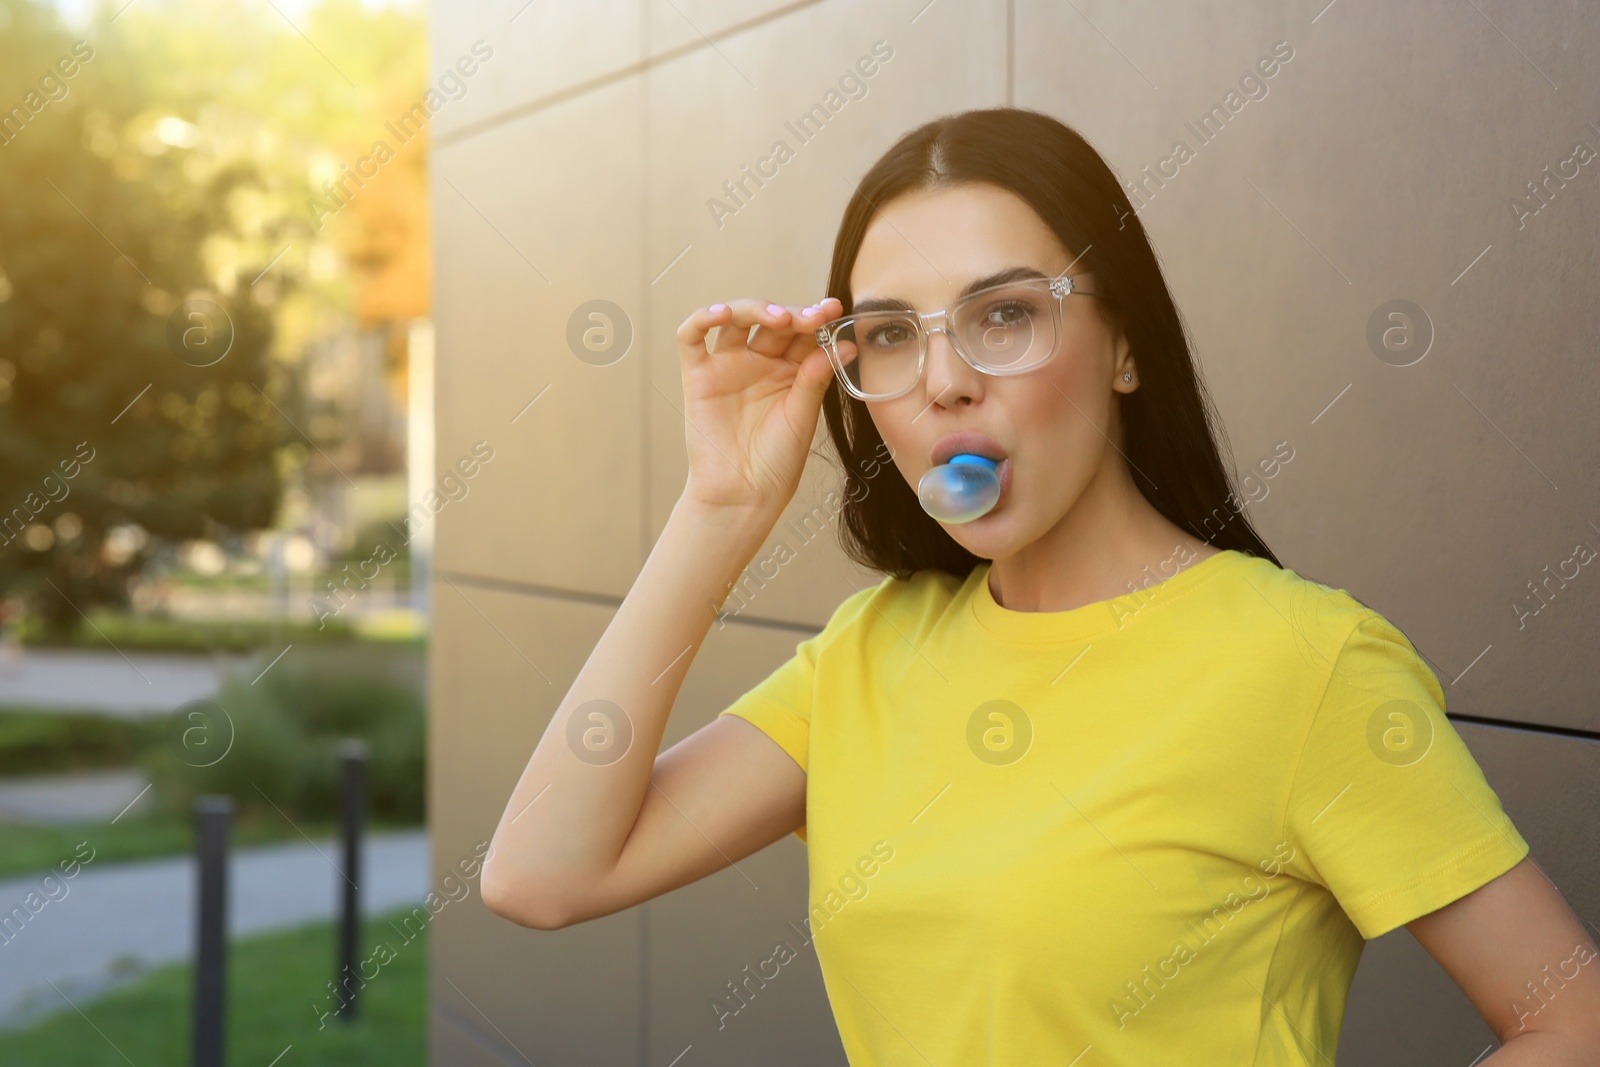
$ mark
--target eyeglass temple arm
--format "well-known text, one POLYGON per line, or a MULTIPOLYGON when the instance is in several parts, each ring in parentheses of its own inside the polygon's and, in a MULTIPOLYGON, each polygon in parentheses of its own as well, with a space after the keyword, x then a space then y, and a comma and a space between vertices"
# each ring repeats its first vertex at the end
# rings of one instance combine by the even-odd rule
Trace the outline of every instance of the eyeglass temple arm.
POLYGON ((1081 295, 1095 295, 1094 284, 1097 276, 1091 271, 1085 271, 1072 275, 1063 274, 1050 281, 1050 288, 1063 297, 1069 293, 1077 293, 1081 295), (1087 288, 1083 283, 1088 283, 1087 288))

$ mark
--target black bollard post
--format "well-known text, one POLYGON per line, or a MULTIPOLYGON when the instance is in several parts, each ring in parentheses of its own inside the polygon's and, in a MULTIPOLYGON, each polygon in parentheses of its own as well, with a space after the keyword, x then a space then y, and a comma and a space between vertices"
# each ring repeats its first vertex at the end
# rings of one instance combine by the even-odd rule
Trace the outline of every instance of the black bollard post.
POLYGON ((342 879, 340 884, 342 900, 338 951, 339 967, 337 984, 345 1002, 340 1018, 347 1023, 355 1022, 360 977, 357 966, 360 919, 361 844, 365 810, 365 773, 369 752, 367 744, 360 739, 346 739, 338 748, 342 782, 342 815, 341 820, 343 851, 342 879))
POLYGON ((233 805, 231 796, 200 796, 195 802, 198 872, 196 956, 194 974, 193 1067, 223 1067, 226 958, 227 864, 231 816, 233 805))

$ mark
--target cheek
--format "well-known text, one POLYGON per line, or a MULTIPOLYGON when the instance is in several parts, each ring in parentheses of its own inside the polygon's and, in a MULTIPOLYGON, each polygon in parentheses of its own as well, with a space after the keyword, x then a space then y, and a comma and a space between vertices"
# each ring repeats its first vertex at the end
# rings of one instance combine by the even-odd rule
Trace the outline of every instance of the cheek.
POLYGON ((927 456, 919 454, 932 444, 918 447, 917 431, 913 421, 921 410, 912 400, 918 395, 917 389, 907 396, 891 401, 870 405, 868 410, 881 439, 887 444, 894 458, 893 464, 907 484, 916 485, 910 470, 921 470, 927 456))
POLYGON ((1073 444, 1080 453, 1085 442, 1091 439, 1104 443, 1107 437, 1113 437, 1112 423, 1115 394, 1109 383, 1109 354, 1091 337, 1068 337, 1069 345, 1044 367, 1040 387, 1023 399, 1030 406, 1026 416, 1048 437, 1073 444))
POLYGON ((1069 503, 1101 463, 1110 447, 1106 439, 1112 432, 1106 407, 1110 394, 1096 367, 1064 358, 1046 365, 1036 373, 1015 378, 1003 399, 1008 418, 1029 460, 1013 472, 1014 483, 1021 492, 1018 499, 1050 513, 1069 503))
POLYGON ((1098 423, 1092 371, 1065 359, 1058 359, 1035 371, 1007 380, 1001 400, 1007 412, 1007 419, 1021 440, 1029 444, 1029 451, 1050 454, 1056 452, 1069 441, 1077 438, 1079 428, 1092 430, 1089 426, 1090 419, 1098 423))
MULTIPOLYGON (((1052 372, 1057 385, 1077 403, 1082 404, 1084 397, 1107 391, 1111 352, 1103 330, 1089 328, 1080 323, 1073 323, 1065 327, 1061 350, 1045 368, 1052 372)), ((1095 398, 1103 401, 1103 396, 1095 398)))

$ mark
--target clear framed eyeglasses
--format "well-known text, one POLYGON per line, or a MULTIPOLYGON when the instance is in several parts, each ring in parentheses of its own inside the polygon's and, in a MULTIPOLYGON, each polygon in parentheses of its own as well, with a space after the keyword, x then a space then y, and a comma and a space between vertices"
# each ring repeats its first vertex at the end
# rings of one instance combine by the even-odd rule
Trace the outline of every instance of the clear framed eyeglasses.
POLYGON ((1036 368, 1053 356, 1059 334, 1062 302, 1068 294, 1095 295, 1093 272, 1047 278, 1025 278, 988 287, 967 294, 942 311, 927 313, 894 309, 854 313, 815 328, 817 343, 826 350, 839 380, 853 396, 863 400, 888 400, 908 393, 923 378, 929 335, 943 330, 957 353, 976 370, 993 375, 1011 375, 1036 368))

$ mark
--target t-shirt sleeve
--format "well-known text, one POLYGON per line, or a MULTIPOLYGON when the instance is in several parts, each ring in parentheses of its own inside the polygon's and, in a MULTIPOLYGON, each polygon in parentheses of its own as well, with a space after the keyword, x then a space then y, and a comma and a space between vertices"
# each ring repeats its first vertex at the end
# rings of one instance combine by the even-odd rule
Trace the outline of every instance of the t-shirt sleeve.
POLYGON ((1445 696, 1437 679, 1406 637, 1379 614, 1371 611, 1354 629, 1339 652, 1308 732, 1290 788, 1285 833, 1300 854, 1309 878, 1329 889, 1365 939, 1371 939, 1455 901, 1509 870, 1528 854, 1529 846, 1511 821, 1468 748, 1445 715, 1445 696))
MULTIPOLYGON (((874 586, 853 594, 840 604, 822 630, 798 643, 793 655, 754 687, 743 694, 718 715, 736 715, 750 722, 769 736, 804 770, 808 769, 809 737, 816 669, 819 659, 840 631, 858 615, 874 586)), ((802 841, 807 840, 803 826, 795 832, 802 841)))

